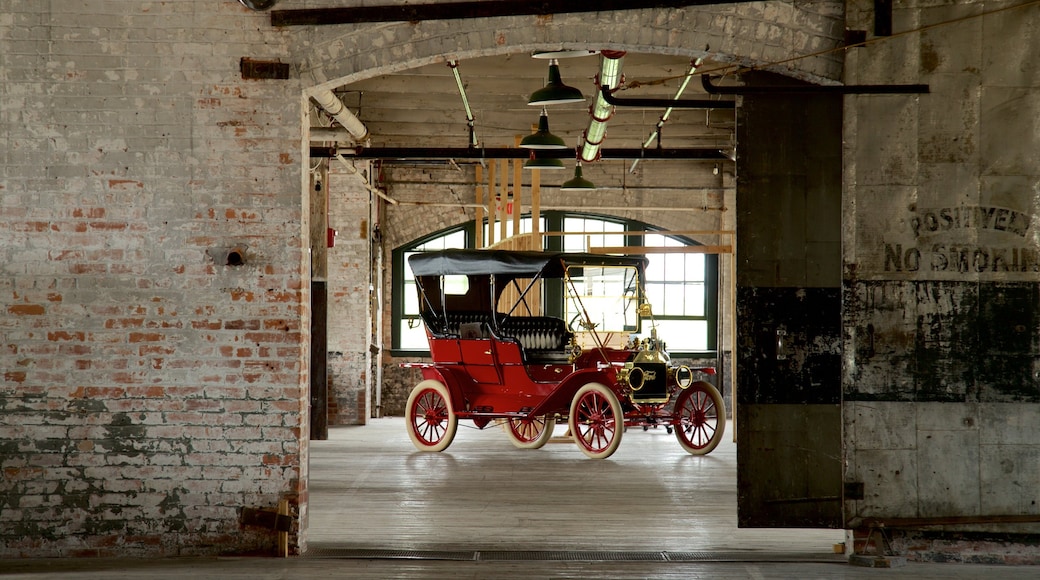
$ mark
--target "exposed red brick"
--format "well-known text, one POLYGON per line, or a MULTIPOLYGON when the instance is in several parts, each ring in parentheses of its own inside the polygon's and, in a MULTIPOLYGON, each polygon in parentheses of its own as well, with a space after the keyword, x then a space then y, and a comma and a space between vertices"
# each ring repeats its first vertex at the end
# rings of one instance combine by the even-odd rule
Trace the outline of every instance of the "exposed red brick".
POLYGON ((4 378, 5 382, 9 382, 22 383, 26 380, 26 372, 22 371, 9 371, 4 373, 4 378))
POLYGON ((106 209, 102 207, 94 207, 92 208, 75 208, 72 213, 73 217, 81 218, 83 217, 95 219, 104 218, 106 211, 106 209))
POLYGON ((50 341, 83 341, 85 338, 85 333, 82 331, 67 332, 69 331, 54 331, 47 334, 47 339, 50 341))
POLYGON ((253 292, 241 289, 230 289, 231 299, 234 301, 238 301, 253 302, 255 297, 253 292))
POLYGON ((36 304, 18 304, 14 305, 8 306, 7 310, 9 314, 20 315, 41 315, 45 313, 45 309, 44 306, 36 304))
POLYGON ((110 319, 105 321, 104 327, 109 329, 120 328, 139 328, 143 326, 144 322, 144 318, 124 318, 120 319, 110 319))
POLYGON ((100 275, 108 272, 107 265, 103 264, 72 264, 69 268, 70 273, 79 275, 90 274, 100 275))
POLYGON ((260 320, 230 320, 224 322, 224 328, 230 330, 259 330, 261 326, 260 320))
POLYGON ((111 190, 128 191, 138 189, 143 189, 144 186, 142 182, 134 180, 124 180, 112 179, 108 181, 108 188, 111 190))
POLYGON ((164 340, 165 336, 161 333, 152 333, 134 332, 129 334, 129 342, 133 343, 142 342, 158 342, 164 340))

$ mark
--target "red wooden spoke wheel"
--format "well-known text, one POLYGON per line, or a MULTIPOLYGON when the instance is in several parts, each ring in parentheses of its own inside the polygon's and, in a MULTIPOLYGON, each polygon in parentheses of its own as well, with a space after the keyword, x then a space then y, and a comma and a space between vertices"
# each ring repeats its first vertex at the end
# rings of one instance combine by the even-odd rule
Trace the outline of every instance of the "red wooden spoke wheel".
POLYGON ((675 403, 675 435, 681 446, 688 452, 695 455, 704 455, 715 449, 721 440, 725 429, 726 413, 722 396, 715 387, 706 382, 698 381, 680 392, 675 403))
POLYGON ((511 418, 507 420, 506 431, 515 447, 526 449, 538 449, 544 446, 552 436, 556 421, 553 416, 546 416, 527 418, 511 418))
POLYGON ((455 436, 458 420, 454 414, 448 390, 442 383, 434 380, 424 380, 413 388, 406 405, 406 421, 409 436, 416 448, 422 451, 441 451, 449 446, 455 436))
POLYGON ((590 458, 599 459, 608 457, 615 452, 619 445, 624 428, 624 419, 621 406, 615 394, 607 387, 598 383, 590 383, 580 388, 572 400, 569 418, 569 428, 578 447, 590 458))

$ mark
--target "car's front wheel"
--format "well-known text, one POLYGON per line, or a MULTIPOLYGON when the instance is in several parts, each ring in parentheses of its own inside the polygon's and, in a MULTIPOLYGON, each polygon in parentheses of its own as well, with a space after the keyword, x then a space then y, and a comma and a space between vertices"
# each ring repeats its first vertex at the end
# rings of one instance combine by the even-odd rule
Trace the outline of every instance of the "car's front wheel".
POLYGON ((610 388, 598 383, 589 383, 578 390, 571 402, 569 421, 569 429, 580 450, 590 458, 599 459, 607 458, 618 449, 624 429, 624 417, 619 400, 610 388))

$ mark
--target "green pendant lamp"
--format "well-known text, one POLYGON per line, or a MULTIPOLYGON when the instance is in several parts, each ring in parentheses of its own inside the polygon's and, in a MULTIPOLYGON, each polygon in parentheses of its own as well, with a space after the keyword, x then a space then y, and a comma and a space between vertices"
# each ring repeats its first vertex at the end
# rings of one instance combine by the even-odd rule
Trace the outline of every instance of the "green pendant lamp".
POLYGON ((564 169, 564 165, 562 160, 558 158, 536 157, 534 152, 532 149, 529 159, 524 163, 523 168, 528 169, 557 170, 564 169))
POLYGON ((523 138, 519 145, 521 148, 534 149, 564 149, 569 148, 563 139, 549 132, 547 110, 543 107, 540 117, 537 131, 523 138))
POLYGON ((552 58, 549 65, 549 80, 545 87, 534 92, 527 103, 532 106, 540 106, 580 102, 584 102, 585 98, 579 89, 565 85, 562 81, 557 58, 552 58))
POLYGON ((587 191, 591 191, 596 189, 595 185, 590 181, 584 178, 582 172, 582 168, 580 159, 576 164, 573 178, 562 183, 560 189, 562 191, 576 192, 587 191))

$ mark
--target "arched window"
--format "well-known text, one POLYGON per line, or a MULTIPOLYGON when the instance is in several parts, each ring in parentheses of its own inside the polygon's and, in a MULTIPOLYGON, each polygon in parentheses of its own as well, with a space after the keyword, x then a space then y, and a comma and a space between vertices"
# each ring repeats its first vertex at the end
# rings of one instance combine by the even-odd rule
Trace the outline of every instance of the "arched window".
MULTIPOLYGON (((672 355, 685 357, 714 356, 717 343, 717 255, 701 253, 649 253, 646 274, 646 294, 653 308, 658 333, 672 355)), ((644 246, 652 248, 698 245, 685 237, 653 233, 658 229, 642 222, 598 215, 546 211, 542 216, 543 247, 547 250, 581 252, 599 247, 644 246)), ((392 301, 393 321, 392 354, 419 356, 428 354, 428 346, 419 313, 418 298, 414 279, 407 264, 407 256, 417 252, 441 249, 473 247, 475 227, 472 222, 436 232, 393 250, 393 284, 392 301)), ((546 311, 565 318, 568 308, 561 288, 546 287, 546 311)), ((530 217, 521 219, 521 233, 530 232, 530 217)))

